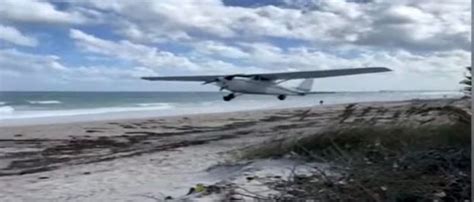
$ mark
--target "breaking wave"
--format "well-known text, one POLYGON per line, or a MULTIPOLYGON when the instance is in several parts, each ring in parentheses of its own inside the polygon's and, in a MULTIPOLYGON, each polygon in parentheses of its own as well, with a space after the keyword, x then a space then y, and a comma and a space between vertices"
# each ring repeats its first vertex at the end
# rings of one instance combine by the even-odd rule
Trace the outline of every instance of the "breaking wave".
POLYGON ((37 100, 31 100, 33 101, 28 101, 28 103, 33 104, 61 104, 62 102, 55 100, 41 100, 35 101, 37 100))
POLYGON ((14 108, 9 106, 4 106, 0 107, 0 120, 5 119, 18 119, 31 118, 54 117, 70 116, 85 115, 102 114, 113 113, 128 112, 132 112, 137 111, 135 112, 154 110, 170 110, 174 109, 174 105, 163 103, 165 104, 152 106, 142 107, 105 107, 101 108, 79 109, 57 110, 26 111, 14 111, 14 108))
POLYGON ((141 107, 146 107, 161 108, 166 109, 173 108, 173 105, 169 103, 164 103, 158 102, 160 103, 140 103, 136 104, 136 106, 141 107))
POLYGON ((1 106, 0 109, 0 114, 11 114, 15 111, 13 107, 9 106, 1 106))

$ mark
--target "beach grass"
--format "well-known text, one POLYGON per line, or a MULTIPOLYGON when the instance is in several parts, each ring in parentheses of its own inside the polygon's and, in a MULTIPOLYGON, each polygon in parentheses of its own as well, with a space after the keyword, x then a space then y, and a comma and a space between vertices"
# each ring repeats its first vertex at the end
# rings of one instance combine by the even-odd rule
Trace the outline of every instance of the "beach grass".
POLYGON ((241 157, 250 159, 261 158, 278 157, 292 153, 304 158, 309 162, 323 162, 331 165, 331 173, 338 173, 334 177, 320 169, 311 176, 300 176, 296 175, 291 179, 273 185, 274 188, 286 194, 288 200, 300 199, 331 200, 363 200, 367 201, 448 200, 456 201, 469 199, 471 187, 470 182, 470 147, 471 129, 470 125, 463 122, 434 126, 433 125, 416 127, 398 126, 358 127, 330 130, 310 135, 297 139, 285 139, 271 142, 246 150, 241 157))

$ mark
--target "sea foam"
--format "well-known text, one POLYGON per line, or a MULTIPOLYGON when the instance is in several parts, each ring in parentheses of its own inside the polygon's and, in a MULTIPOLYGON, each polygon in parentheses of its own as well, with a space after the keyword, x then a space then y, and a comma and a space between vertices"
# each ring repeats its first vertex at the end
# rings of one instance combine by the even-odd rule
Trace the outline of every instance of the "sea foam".
POLYGON ((136 104, 136 106, 141 107, 148 107, 159 108, 168 109, 173 108, 173 105, 171 103, 167 103, 160 102, 156 103, 140 103, 136 104))
POLYGON ((13 107, 9 106, 1 106, 0 109, 0 114, 10 114, 14 112, 15 111, 13 107))
POLYGON ((136 112, 154 110, 170 110, 174 108, 171 104, 159 106, 137 107, 108 107, 100 108, 80 109, 58 110, 53 110, 31 111, 20 111, 22 112, 15 111, 11 106, 6 106, 0 107, 0 120, 9 119, 39 118, 50 117, 74 116, 81 115, 87 115, 102 114, 124 112, 136 112))
POLYGON ((32 101, 28 101, 28 103, 33 104, 61 104, 62 102, 55 100, 30 100, 32 101))

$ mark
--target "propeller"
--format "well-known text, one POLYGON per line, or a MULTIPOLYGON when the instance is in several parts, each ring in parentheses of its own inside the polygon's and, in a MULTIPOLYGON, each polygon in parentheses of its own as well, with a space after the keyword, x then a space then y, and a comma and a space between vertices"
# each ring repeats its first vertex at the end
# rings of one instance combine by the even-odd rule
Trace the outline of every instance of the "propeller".
MULTIPOLYGON (((222 79, 223 78, 217 78, 215 79, 203 82, 202 85, 206 85, 207 84, 220 82, 222 79)), ((219 91, 225 90, 224 89, 228 86, 221 86, 220 90, 219 91)), ((227 80, 229 80, 228 78, 227 80)))

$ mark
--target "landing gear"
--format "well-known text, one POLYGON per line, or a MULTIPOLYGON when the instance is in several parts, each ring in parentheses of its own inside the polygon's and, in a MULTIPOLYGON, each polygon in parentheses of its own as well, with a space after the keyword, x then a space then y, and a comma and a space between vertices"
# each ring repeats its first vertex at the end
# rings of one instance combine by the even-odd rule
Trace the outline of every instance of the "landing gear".
POLYGON ((233 99, 234 97, 235 99, 235 95, 232 93, 228 95, 223 97, 224 102, 225 101, 229 101, 233 99))
POLYGON ((286 98, 286 96, 284 95, 279 95, 278 98, 280 100, 285 100, 286 98))

